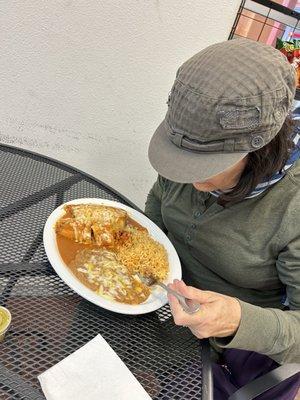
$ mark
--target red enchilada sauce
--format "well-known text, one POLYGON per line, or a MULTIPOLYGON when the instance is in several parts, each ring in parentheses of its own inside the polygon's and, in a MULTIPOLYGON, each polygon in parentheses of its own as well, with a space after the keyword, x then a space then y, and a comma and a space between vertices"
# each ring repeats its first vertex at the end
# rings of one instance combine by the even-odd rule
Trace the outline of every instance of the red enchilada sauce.
MULTIPOLYGON (((85 244, 77 242, 57 233, 56 238, 57 246, 61 257, 64 262, 70 269, 75 276, 86 286, 95 292, 98 288, 98 285, 90 282, 85 274, 77 270, 76 266, 72 262, 75 258, 77 252, 86 249, 99 249, 99 246, 95 244, 85 244)), ((126 226, 132 226, 142 231, 147 231, 147 229, 142 226, 130 217, 127 217, 126 226)), ((70 217, 70 214, 66 212, 63 219, 70 217)))

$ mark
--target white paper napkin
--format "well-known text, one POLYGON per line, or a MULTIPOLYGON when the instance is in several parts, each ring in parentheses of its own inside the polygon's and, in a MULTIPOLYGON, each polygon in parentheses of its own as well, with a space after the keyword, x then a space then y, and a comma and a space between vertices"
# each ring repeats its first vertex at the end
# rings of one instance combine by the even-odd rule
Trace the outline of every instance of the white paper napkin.
POLYGON ((69 356, 40 375, 38 376, 43 392, 48 400, 152 400, 134 376, 118 356, 101 335, 97 335, 95 338, 69 356))

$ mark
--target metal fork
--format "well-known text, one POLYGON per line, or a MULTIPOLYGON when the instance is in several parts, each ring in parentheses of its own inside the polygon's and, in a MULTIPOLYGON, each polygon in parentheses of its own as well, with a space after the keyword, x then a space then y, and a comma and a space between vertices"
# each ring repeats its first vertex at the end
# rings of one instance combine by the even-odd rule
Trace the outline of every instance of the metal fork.
POLYGON ((142 276, 138 274, 139 277, 144 284, 148 286, 158 285, 164 289, 169 293, 175 296, 181 305, 184 311, 188 313, 189 314, 193 314, 199 311, 200 309, 200 305, 187 298, 170 288, 166 285, 163 283, 157 281, 152 277, 148 277, 142 276))

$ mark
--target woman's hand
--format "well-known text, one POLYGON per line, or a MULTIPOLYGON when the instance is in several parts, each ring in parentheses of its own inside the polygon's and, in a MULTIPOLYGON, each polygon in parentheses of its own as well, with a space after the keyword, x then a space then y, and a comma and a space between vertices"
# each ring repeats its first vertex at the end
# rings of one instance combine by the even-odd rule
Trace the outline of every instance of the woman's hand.
POLYGON ((227 337, 235 334, 239 326, 241 318, 241 308, 237 299, 232 297, 209 291, 204 291, 188 286, 182 281, 175 280, 169 287, 178 292, 187 298, 199 303, 201 307, 197 313, 193 314, 189 314, 184 311, 176 298, 172 295, 168 295, 169 301, 175 324, 188 327, 196 337, 200 338, 217 337, 227 337))

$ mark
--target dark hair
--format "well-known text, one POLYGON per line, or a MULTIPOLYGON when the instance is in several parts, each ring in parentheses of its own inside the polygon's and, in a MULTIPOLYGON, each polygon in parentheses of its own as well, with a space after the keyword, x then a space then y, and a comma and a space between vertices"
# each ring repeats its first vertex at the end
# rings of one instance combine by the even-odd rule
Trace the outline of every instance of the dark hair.
POLYGON ((236 203, 241 201, 255 189, 255 187, 265 179, 271 178, 273 174, 282 169, 289 157, 291 150, 295 147, 292 138, 292 134, 295 124, 290 115, 288 116, 279 132, 267 145, 256 151, 248 153, 247 162, 238 183, 230 192, 224 193, 218 198, 218 203, 224 206, 236 203))

